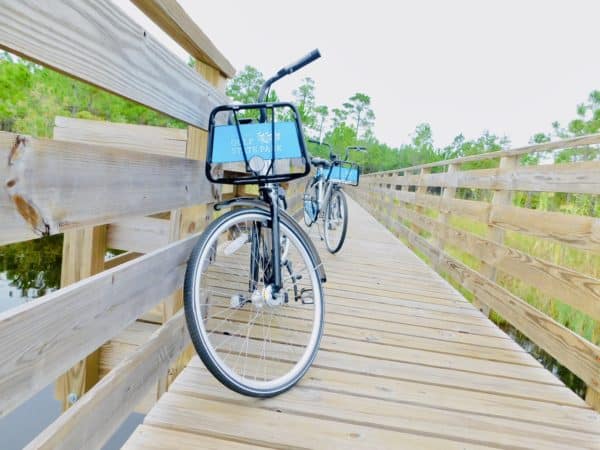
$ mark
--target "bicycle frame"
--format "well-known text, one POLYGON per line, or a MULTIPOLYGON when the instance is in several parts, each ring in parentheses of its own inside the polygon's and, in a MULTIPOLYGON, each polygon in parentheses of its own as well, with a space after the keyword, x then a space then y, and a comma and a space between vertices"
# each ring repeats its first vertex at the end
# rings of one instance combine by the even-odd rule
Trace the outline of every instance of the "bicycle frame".
POLYGON ((324 179, 322 174, 320 178, 317 182, 316 190, 317 192, 317 216, 323 211, 329 200, 333 191, 339 189, 339 184, 330 182, 324 179))

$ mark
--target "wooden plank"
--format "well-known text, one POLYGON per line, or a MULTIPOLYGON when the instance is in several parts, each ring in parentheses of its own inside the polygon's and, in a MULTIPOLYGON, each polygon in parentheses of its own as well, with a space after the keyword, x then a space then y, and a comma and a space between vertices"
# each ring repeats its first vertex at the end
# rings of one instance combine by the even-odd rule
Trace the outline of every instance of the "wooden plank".
POLYGON ((566 303, 596 319, 600 319, 600 280, 594 278, 574 270, 559 266, 516 249, 511 248, 480 237, 471 233, 451 227, 429 217, 421 215, 405 208, 400 208, 401 215, 414 223, 420 228, 444 239, 456 247, 461 249, 492 266, 535 287, 541 291, 566 303))
POLYGON ((145 153, 156 154, 177 157, 184 157, 187 139, 187 130, 183 129, 118 123, 113 123, 104 121, 79 119, 57 116, 53 133, 54 139, 89 144, 115 147, 127 150, 139 151, 145 153))
POLYGON ((497 190, 548 192, 562 192, 588 194, 600 194, 600 161, 594 161, 546 165, 521 166, 513 168, 483 169, 454 172, 453 174, 439 173, 424 175, 419 182, 421 186, 462 187, 497 190))
POLYGON ((125 250, 141 253, 148 253, 168 244, 169 240, 169 221, 161 219, 157 219, 146 217, 137 217, 133 218, 122 219, 113 223, 108 226, 107 242, 109 248, 125 250))
POLYGON ((32 449, 100 449, 113 434, 134 408, 142 399, 151 387, 156 385, 159 376, 190 342, 183 311, 180 311, 154 333, 148 341, 118 365, 71 408, 56 420, 30 443, 27 448, 32 449))
POLYGON ((39 236, 30 227, 26 220, 19 214, 8 193, 8 187, 6 184, 9 179, 9 167, 7 163, 10 154, 11 146, 4 146, 0 145, 0 229, 2 230, 0 234, 0 245, 8 243, 29 240, 39 236))
POLYGON ((495 206, 491 212, 489 220, 491 225, 547 239, 550 239, 592 252, 600 253, 600 219, 592 217, 537 210, 505 205, 506 206, 495 206))
POLYGON ((589 386, 588 386, 586 391, 586 395, 585 399, 588 404, 589 405, 594 409, 599 412, 600 412, 600 390, 595 389, 589 386))
MULTIPOLYGON (((506 190, 493 190, 491 203, 492 209, 497 206, 512 205, 513 192, 506 190)), ((498 265, 491 262, 486 258, 482 258, 482 264, 480 272, 489 279, 494 282, 496 281, 498 265)), ((505 171, 518 171, 519 163, 517 156, 501 157, 499 169, 505 171)), ((504 242, 505 230, 495 227, 488 227, 488 236, 491 241, 501 245, 498 245, 501 249, 504 242)), ((488 306, 483 303, 480 298, 474 297, 476 302, 480 304, 479 308, 486 316, 490 314, 490 310, 488 306)), ((578 299, 574 301, 579 304, 582 302, 578 299)), ((512 269, 511 265, 508 270, 512 269)), ((485 221, 489 223, 489 219, 485 221)))
MULTIPOLYGON (((203 162, 171 157, 145 154, 113 148, 61 141, 28 138, 20 139, 18 147, 13 147, 18 136, 10 133, 0 133, 0 149, 16 148, 8 172, 6 183, 13 205, 11 209, 4 208, 0 209, 2 228, 8 216, 8 227, 15 209, 29 222, 29 228, 24 230, 21 237, 30 236, 33 229, 38 234, 52 234, 83 226, 104 224, 127 216, 151 214, 182 206, 203 203, 214 199, 209 182, 202 175, 204 168, 203 162), (97 194, 101 186, 102 196, 97 194)), ((8 235, 2 229, 0 244, 6 244, 13 235, 10 228, 8 235)))
MULTIPOLYGON (((424 405, 448 411, 457 410, 477 414, 492 415, 524 421, 532 421, 570 430, 587 431, 597 429, 600 424, 600 416, 585 408, 553 404, 548 401, 541 401, 479 392, 468 389, 459 389, 431 384, 366 375, 322 368, 312 367, 299 384, 298 389, 307 388, 347 394, 392 402, 396 402, 398 408, 407 403, 424 405)), ((200 359, 195 356, 175 384, 174 389, 180 389, 181 385, 193 383, 200 378, 200 374, 206 370, 200 359)))
POLYGON ((115 267, 119 265, 137 258, 141 256, 141 253, 131 252, 127 252, 113 257, 104 261, 104 268, 109 269, 115 267))
POLYGON ((458 261, 441 252, 424 239, 417 235, 402 224, 396 224, 395 229, 406 237, 420 250, 433 257, 439 258, 440 268, 462 284, 466 288, 484 298, 487 304, 539 346, 550 354, 589 385, 597 389, 600 384, 600 349, 596 346, 550 318, 519 298, 458 261))
MULTIPOLYGON (((61 275, 61 288, 65 287, 101 272, 104 268, 104 257, 106 250, 106 226, 100 226, 68 231, 64 233, 61 275)), ((59 378, 56 384, 56 398, 62 402, 63 411, 68 408, 97 382, 99 378, 99 352, 95 350, 83 360, 79 362, 65 374, 59 378)))
POLYGON ((572 148, 600 144, 600 133, 587 135, 557 141, 531 145, 517 148, 497 151, 440 161, 387 171, 378 172, 376 176, 382 176, 389 173, 396 173, 400 171, 405 171, 444 166, 451 164, 463 164, 471 162, 493 159, 497 159, 503 157, 517 156, 531 153, 551 151, 561 149, 572 148))
POLYGON ((594 435, 561 429, 556 429, 553 425, 537 424, 495 416, 493 417, 455 410, 451 414, 441 409, 407 403, 399 404, 345 394, 302 388, 293 389, 283 395, 263 400, 260 404, 221 387, 208 371, 196 372, 196 377, 178 381, 173 385, 173 391, 202 400, 215 400, 229 404, 234 408, 244 406, 302 416, 335 420, 341 423, 351 423, 397 431, 407 431, 417 434, 432 434, 443 438, 478 442, 506 447, 523 446, 533 448, 565 448, 582 447, 594 443, 600 444, 600 434, 594 435), (466 435, 465 430, 467 422, 471 435, 466 435))
POLYGON ((146 425, 139 425, 121 449, 125 450, 134 450, 138 449, 153 450, 174 450, 189 449, 220 450, 224 449, 233 450, 250 450, 267 448, 248 444, 201 435, 146 425))
POLYGON ((193 57, 197 60, 207 64, 217 69, 227 78, 232 78, 235 74, 235 69, 231 64, 218 50, 212 42, 202 31, 175 0, 133 0, 134 4, 151 19, 176 42, 193 57))
MULTIPOLYGON (((406 448, 465 449, 465 443, 436 437, 416 435, 410 433, 374 428, 362 425, 349 424, 329 419, 309 417, 239 405, 235 406, 235 414, 231 414, 233 405, 207 400, 200 402, 195 398, 169 392, 162 397, 159 407, 153 409, 146 418, 145 424, 170 429, 206 435, 223 439, 231 439, 255 445, 261 445, 280 448, 334 448, 373 449, 398 448, 402 446, 406 448)), ((469 448, 486 448, 469 442, 469 448)))
POLYGON ((193 236, 101 273, 0 314, 0 362, 0 416, 4 415, 56 378, 66 367, 70 367, 112 337, 156 303, 182 285, 185 265, 197 237, 193 236))
POLYGON ((0 0, 0 47, 8 51, 149 107, 197 127, 207 129, 209 112, 216 106, 228 102, 226 97, 211 86, 182 61, 171 53, 109 0, 99 0, 92 2, 69 0, 57 4, 50 2, 0 0))

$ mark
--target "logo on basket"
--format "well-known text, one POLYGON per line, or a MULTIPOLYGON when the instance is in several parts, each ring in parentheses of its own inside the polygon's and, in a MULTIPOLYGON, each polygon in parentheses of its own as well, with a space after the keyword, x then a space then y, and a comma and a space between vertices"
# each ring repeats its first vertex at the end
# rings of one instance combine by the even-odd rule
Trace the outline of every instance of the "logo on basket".
MULTIPOLYGON (((272 133, 268 131, 264 131, 264 132, 259 131, 258 133, 257 131, 257 137, 260 142, 266 144, 270 144, 272 141, 272 133)), ((280 141, 281 137, 281 136, 280 132, 276 132, 275 135, 275 142, 280 141)))

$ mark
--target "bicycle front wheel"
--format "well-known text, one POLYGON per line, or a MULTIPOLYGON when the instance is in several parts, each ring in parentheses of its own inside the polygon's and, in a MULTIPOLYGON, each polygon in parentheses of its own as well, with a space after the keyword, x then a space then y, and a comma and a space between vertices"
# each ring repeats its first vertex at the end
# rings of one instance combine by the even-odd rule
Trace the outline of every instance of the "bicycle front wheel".
POLYGON ((337 253, 342 247, 346 236, 348 219, 347 208, 347 203, 342 190, 336 189, 332 193, 325 212, 323 232, 327 248, 332 253, 337 253))
POLYGON ((281 217, 281 235, 287 239, 287 252, 281 263, 283 288, 274 296, 272 290, 273 274, 271 242, 271 223, 269 213, 260 209, 246 209, 229 212, 211 224, 198 241, 189 261, 184 284, 184 301, 187 324, 196 351, 210 372, 224 385, 241 394, 259 397, 270 397, 284 392, 298 382, 311 365, 317 353, 322 333, 324 308, 322 287, 306 235, 299 233, 287 223, 288 219, 281 217))
POLYGON ((304 203, 304 222, 307 227, 311 227, 317 218, 318 210, 318 200, 317 185, 314 181, 314 179, 309 179, 306 186, 303 199, 304 203))

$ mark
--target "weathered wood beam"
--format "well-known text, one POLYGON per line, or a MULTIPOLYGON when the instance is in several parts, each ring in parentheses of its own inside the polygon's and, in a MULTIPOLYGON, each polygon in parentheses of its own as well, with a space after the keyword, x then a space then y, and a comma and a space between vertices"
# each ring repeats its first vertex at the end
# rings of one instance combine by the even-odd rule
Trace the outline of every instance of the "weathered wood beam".
POLYGON ((149 340, 121 362, 88 392, 72 407, 35 438, 26 448, 31 449, 100 449, 155 384, 159 376, 190 342, 183 311, 180 311, 154 333, 149 340))
POLYGON ((0 203, 0 245, 46 234, 53 234, 84 226, 104 224, 126 217, 151 214, 179 207, 206 203, 214 200, 213 188, 204 176, 204 163, 200 161, 164 156, 144 154, 115 148, 43 139, 24 138, 10 133, 0 133, 0 152, 6 153, 13 149, 9 164, 2 175, 2 195, 0 203), (6 202, 5 194, 9 195, 10 203, 6 202))
POLYGON ((231 64, 215 46, 212 42, 202 31, 179 4, 174 0, 132 0, 133 3, 152 20, 176 42, 194 58, 217 69, 227 78, 232 78, 235 74, 235 69, 231 64))
POLYGON ((148 253, 168 244, 169 242, 169 221, 162 219, 158 219, 146 217, 135 217, 117 221, 108 225, 107 246, 111 248, 132 251, 142 253, 148 253))
POLYGON ((159 250, 113 268, 0 314, 0 388, 0 416, 5 415, 52 381, 68 367, 72 366, 127 326, 143 313, 183 284, 185 264, 198 236, 191 236, 159 250))
POLYGON ((167 156, 184 157, 187 140, 187 130, 183 129, 107 122, 105 121, 80 119, 56 116, 53 132, 54 139, 96 145, 108 146, 117 148, 167 156))
POLYGON ((0 0, 0 47, 13 53, 146 106, 197 127, 207 129, 209 113, 215 106, 229 102, 225 96, 169 51, 109 0, 84 1, 66 0, 60 2, 27 0, 15 2, 11 0, 0 0))
MULTIPOLYGON (((425 254, 430 260, 438 262, 437 270, 446 273, 466 288, 483 299, 486 304, 501 315, 506 320, 522 332, 537 345, 546 351, 579 377, 596 392, 600 387, 600 348, 565 327, 510 292, 469 267, 448 255, 403 224, 380 215, 379 219, 385 222, 387 227, 406 238, 409 244, 425 254)), ((369 210, 374 210, 375 206, 361 202, 369 210)))
POLYGON ((498 159, 502 157, 518 156, 533 153, 551 151, 562 149, 579 147, 600 144, 600 133, 596 133, 557 141, 531 145, 517 148, 468 156, 429 163, 398 169, 389 170, 366 175, 363 177, 383 177, 389 174, 396 174, 400 172, 411 171, 417 170, 423 168, 439 167, 454 164, 460 165, 466 163, 494 159, 498 159))

